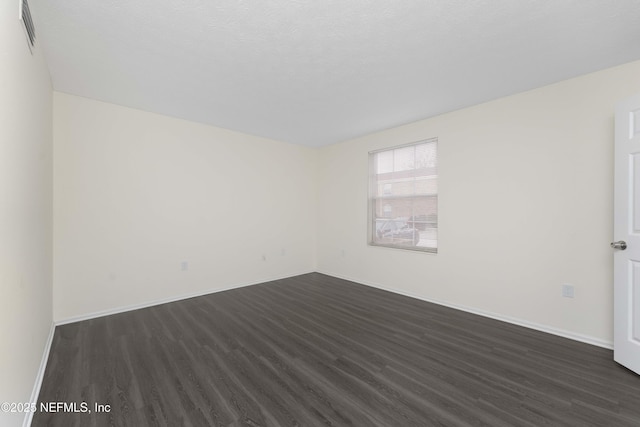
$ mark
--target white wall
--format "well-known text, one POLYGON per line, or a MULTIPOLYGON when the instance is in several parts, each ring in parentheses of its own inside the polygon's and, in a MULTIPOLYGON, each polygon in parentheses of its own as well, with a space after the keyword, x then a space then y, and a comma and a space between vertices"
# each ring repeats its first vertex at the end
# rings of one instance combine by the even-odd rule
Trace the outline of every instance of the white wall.
POLYGON ((608 243, 612 241, 614 112, 615 101, 640 91, 640 61, 614 68, 324 148, 320 153, 319 173, 318 266, 319 271, 425 298, 490 313, 608 345, 612 342, 612 253, 608 243), (367 151, 416 141, 432 137, 439 137, 439 253, 435 255, 367 246, 367 151), (575 285, 575 299, 561 298, 562 283, 575 285))
POLYGON ((56 92, 54 98, 54 319, 62 321, 99 312, 315 271, 316 150, 269 140, 56 92), (188 271, 181 270, 183 260, 188 262, 188 271))
MULTIPOLYGON (((49 75, 40 49, 37 45, 33 57, 29 52, 24 31, 18 19, 18 2, 1 1, 0 6, 0 291, 0 402, 29 402, 52 323, 52 151, 52 94, 49 75)), ((8 414, 0 411, 0 426, 21 425, 25 414, 8 414)))

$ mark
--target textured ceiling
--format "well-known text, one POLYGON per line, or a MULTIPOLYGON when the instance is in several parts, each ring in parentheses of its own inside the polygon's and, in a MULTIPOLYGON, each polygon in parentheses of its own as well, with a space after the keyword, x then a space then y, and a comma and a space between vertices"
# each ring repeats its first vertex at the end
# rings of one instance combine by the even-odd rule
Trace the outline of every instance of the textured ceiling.
POLYGON ((55 90, 288 142, 314 146, 326 145, 634 60, 640 59, 640 1, 634 0, 249 0, 31 0, 39 41, 43 44, 55 90))

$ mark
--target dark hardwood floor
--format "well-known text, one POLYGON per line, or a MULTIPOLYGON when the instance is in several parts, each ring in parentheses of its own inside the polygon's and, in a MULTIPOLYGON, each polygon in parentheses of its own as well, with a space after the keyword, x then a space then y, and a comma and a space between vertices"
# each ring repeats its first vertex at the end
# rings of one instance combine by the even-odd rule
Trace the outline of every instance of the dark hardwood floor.
POLYGON ((366 426, 640 426, 640 377, 613 362, 611 351, 315 273, 57 327, 39 401, 77 403, 86 402, 92 413, 39 412, 34 415, 33 426, 366 426), (96 413, 94 404, 110 405, 110 412, 96 413))

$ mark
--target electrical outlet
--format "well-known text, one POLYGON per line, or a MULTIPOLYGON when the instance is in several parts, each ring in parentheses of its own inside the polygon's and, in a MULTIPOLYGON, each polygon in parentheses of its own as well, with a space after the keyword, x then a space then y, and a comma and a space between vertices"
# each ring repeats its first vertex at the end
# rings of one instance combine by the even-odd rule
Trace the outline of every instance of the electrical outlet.
POLYGON ((182 261, 181 264, 181 271, 188 271, 188 262, 186 261, 182 261))
POLYGON ((563 284, 562 287, 562 296, 568 298, 574 298, 574 286, 569 284, 563 284))

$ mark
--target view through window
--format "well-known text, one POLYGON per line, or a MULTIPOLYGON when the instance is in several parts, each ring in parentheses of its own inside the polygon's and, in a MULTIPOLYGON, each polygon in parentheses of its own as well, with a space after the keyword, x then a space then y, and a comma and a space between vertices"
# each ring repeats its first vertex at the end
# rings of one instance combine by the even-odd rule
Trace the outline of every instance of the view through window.
POLYGON ((369 239, 369 243, 373 245, 431 252, 437 252, 437 196, 437 139, 434 138, 416 143, 370 153, 369 239))

